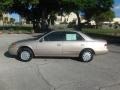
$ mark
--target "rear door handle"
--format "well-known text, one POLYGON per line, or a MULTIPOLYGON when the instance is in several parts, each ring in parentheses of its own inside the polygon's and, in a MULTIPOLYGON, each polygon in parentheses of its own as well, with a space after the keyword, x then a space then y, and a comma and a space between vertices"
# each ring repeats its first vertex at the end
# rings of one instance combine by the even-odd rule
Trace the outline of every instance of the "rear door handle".
POLYGON ((84 44, 81 44, 81 46, 84 46, 84 44))

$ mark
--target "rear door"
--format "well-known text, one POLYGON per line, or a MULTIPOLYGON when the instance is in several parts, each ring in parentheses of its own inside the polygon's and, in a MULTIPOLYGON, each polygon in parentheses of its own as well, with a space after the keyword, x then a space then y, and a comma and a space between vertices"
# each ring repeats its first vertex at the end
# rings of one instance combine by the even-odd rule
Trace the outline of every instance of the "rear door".
POLYGON ((63 47, 62 54, 63 56, 72 57, 78 57, 81 50, 82 50, 83 46, 81 45, 84 45, 84 40, 80 34, 76 32, 66 32, 65 35, 65 40, 63 42, 63 47))

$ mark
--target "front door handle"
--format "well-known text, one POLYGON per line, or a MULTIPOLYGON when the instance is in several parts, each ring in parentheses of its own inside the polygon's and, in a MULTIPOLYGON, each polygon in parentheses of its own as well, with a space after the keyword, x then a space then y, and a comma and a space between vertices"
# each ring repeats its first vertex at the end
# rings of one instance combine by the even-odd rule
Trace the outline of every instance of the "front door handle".
POLYGON ((57 46, 61 46, 61 44, 57 44, 57 46))

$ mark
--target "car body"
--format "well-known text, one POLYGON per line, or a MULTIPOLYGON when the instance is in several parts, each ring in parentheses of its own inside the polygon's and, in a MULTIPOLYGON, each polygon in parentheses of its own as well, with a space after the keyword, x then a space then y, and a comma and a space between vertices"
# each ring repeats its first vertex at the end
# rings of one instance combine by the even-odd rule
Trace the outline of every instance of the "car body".
POLYGON ((11 44, 8 50, 9 54, 17 56, 23 61, 29 61, 31 60, 33 56, 44 56, 67 57, 80 57, 82 60, 82 61, 87 62, 91 61, 93 59, 93 55, 96 54, 103 54, 108 52, 107 43, 105 40, 99 40, 93 39, 90 37, 86 35, 79 31, 65 30, 67 31, 52 31, 41 36, 37 38, 24 40, 18 41, 11 44), (89 58, 89 60, 83 60, 85 58, 89 58), (25 56, 27 58, 24 60, 25 56), (86 52, 88 53, 85 53, 86 52))

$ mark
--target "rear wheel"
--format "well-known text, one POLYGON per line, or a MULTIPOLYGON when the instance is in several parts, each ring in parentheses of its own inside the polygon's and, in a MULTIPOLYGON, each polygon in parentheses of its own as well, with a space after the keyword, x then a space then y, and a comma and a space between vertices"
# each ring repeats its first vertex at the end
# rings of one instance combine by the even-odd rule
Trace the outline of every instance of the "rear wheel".
POLYGON ((83 50, 80 54, 79 59, 83 62, 88 62, 92 61, 94 56, 94 52, 93 51, 89 49, 87 49, 83 50))
POLYGON ((30 61, 33 57, 33 53, 31 49, 27 48, 21 48, 18 53, 18 59, 21 61, 26 62, 30 61))

